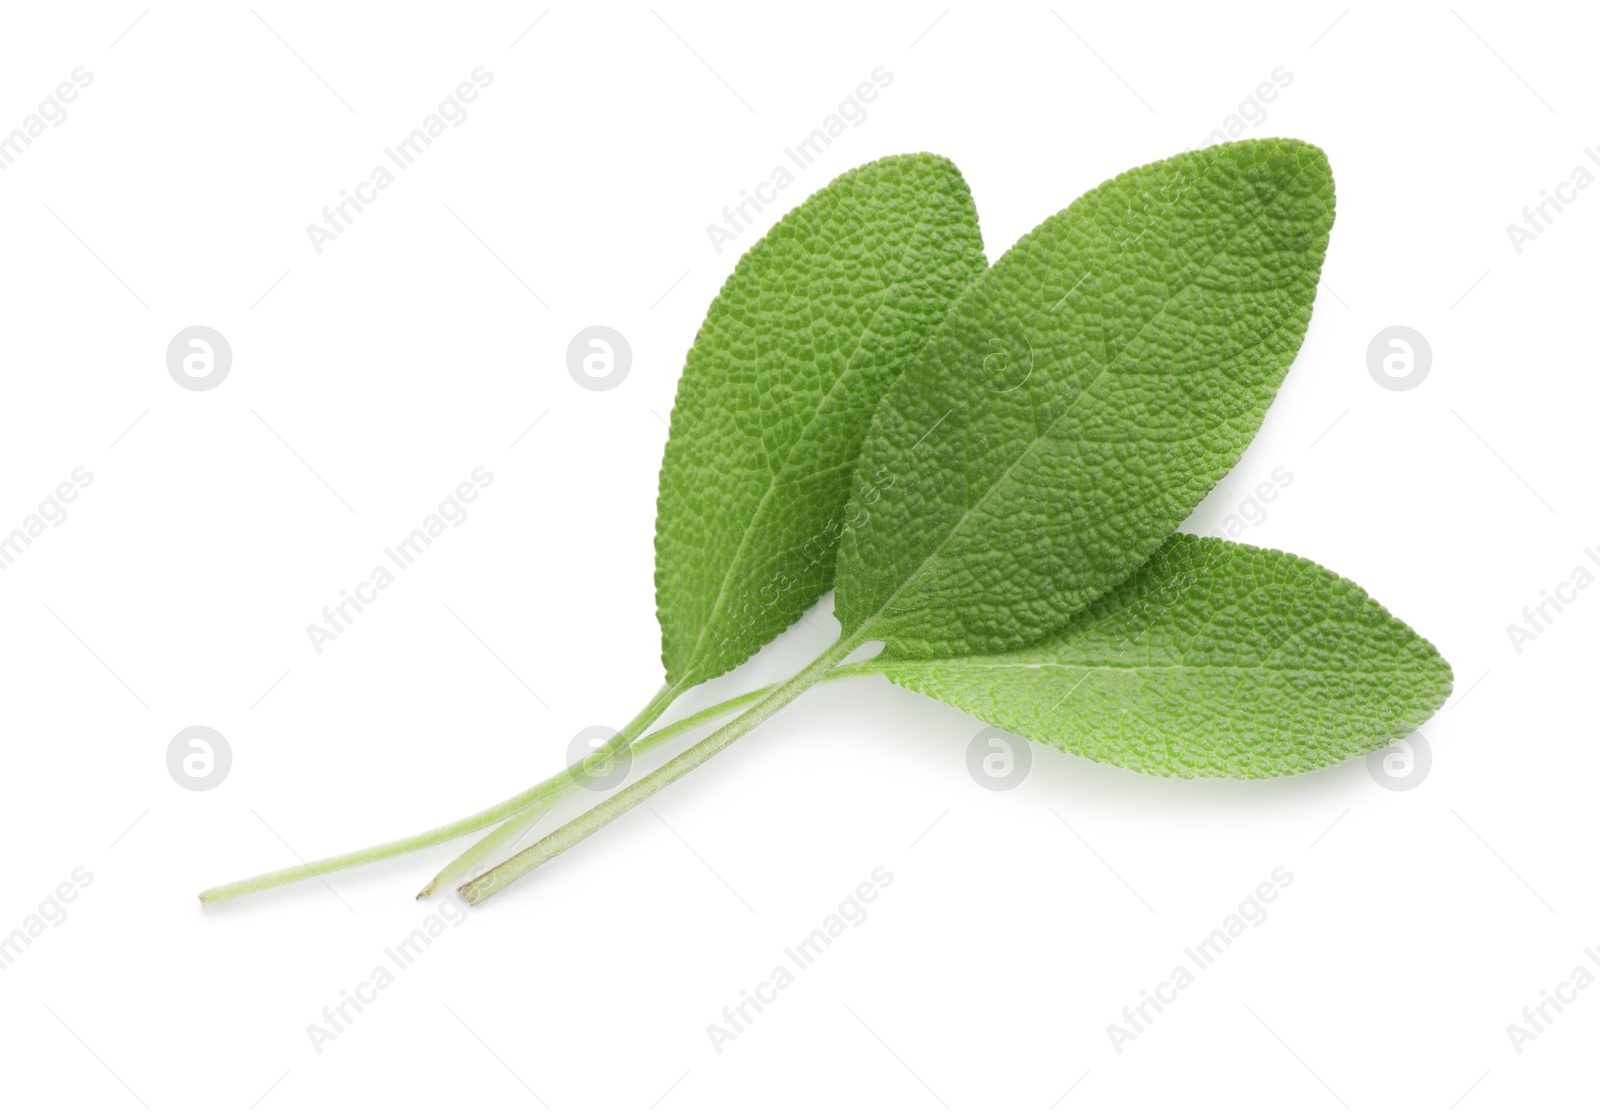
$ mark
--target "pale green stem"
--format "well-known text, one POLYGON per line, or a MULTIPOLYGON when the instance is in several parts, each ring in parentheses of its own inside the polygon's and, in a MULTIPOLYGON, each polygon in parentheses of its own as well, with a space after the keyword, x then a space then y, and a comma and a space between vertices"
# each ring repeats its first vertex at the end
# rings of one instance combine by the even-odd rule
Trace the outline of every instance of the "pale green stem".
MULTIPOLYGON (((507 819, 497 828, 465 851, 435 876, 417 896, 421 898, 430 894, 437 888, 476 870, 488 854, 505 846, 509 837, 514 836, 517 841, 561 800, 581 786, 581 782, 574 778, 566 784, 542 797, 507 819)), ((777 685, 769 685, 711 706, 650 734, 625 747, 617 763, 630 767, 634 758, 690 729, 730 712, 742 709, 771 691, 777 685)), ((597 758, 599 752, 589 757, 597 758)))
POLYGON ((198 896, 203 903, 211 903, 254 893, 349 867, 367 864, 443 843, 497 823, 546 798, 563 796, 579 785, 578 781, 599 761, 609 759, 626 749, 640 732, 648 728, 685 689, 679 685, 665 685, 626 727, 604 746, 576 764, 505 801, 454 822, 418 834, 339 855, 305 863, 207 889, 198 896))
POLYGON ((842 638, 793 677, 774 687, 744 712, 644 778, 622 790, 493 869, 460 887, 460 894, 475 906, 544 862, 571 847, 672 782, 688 773, 824 678, 860 643, 856 633, 842 638))

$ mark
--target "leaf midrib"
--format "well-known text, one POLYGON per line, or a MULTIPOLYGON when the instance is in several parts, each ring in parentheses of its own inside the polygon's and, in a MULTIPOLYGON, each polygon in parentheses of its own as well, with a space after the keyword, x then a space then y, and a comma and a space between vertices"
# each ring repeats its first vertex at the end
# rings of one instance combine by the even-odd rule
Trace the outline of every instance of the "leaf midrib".
MULTIPOLYGON (((815 424, 840 386, 849 380, 856 359, 863 350, 865 336, 872 331, 890 295, 904 279, 905 263, 925 227, 926 207, 919 214, 905 250, 897 262, 895 279, 885 286, 879 301, 861 332, 840 374, 825 392, 794 443, 788 448, 778 469, 770 472, 767 485, 741 535, 740 541, 719 585, 718 594, 699 631, 695 644, 686 660, 687 665, 678 680, 693 677, 701 668, 698 658, 707 635, 717 621, 734 573, 738 568, 756 526, 760 523, 769 500, 778 489, 795 453, 805 442, 815 424)), ((759 384, 761 354, 758 350, 755 365, 755 377, 759 384)))
MULTIPOLYGON (((940 670, 977 670, 992 671, 1058 669, 1068 670, 1083 669, 1090 674, 1104 672, 1130 674, 1183 671, 1196 672, 1254 672, 1324 676, 1392 678, 1395 671, 1412 666, 1399 663, 1386 670, 1361 668, 1347 669, 1330 669, 1322 667, 1273 666, 1265 664, 1151 665, 1123 666, 1092 662, 977 662, 962 660, 919 659, 914 661, 894 661, 875 666, 872 672, 885 675, 903 669, 940 670)), ((872 665, 873 661, 865 661, 862 666, 872 665)))
MULTIPOLYGON (((976 502, 970 504, 949 531, 928 552, 915 571, 888 596, 863 629, 868 632, 907 589, 915 584, 948 543, 962 530, 970 519, 1011 476, 1018 465, 1032 454, 1035 448, 1048 437, 1090 391, 1096 387, 1114 365, 1154 322, 1167 312, 1174 301, 1193 287, 1199 278, 1218 258, 1229 250, 1238 236, 1255 225, 1259 220, 1253 212, 1248 221, 1240 225, 1223 245, 1209 256, 1204 264, 1163 302, 1114 356, 1109 357, 1091 380, 1062 410, 1007 466, 976 502)), ((1213 160, 1204 170, 1201 179, 1206 178, 1219 161, 1213 160)))

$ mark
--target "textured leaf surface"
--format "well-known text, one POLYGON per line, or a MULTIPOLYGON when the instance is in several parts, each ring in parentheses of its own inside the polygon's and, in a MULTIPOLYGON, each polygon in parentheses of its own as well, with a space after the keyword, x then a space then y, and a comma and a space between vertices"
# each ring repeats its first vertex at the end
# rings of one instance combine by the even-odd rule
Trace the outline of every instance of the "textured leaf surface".
POLYGON ((986 264, 971 195, 955 165, 936 155, 889 157, 844 174, 792 211, 742 258, 707 314, 680 380, 660 480, 656 543, 657 604, 668 683, 703 681, 735 667, 793 622, 833 584, 838 541, 860 442, 883 393, 986 264))
POLYGON ((947 655, 1018 647, 1055 631, 1076 611, 1135 571, 1237 460, 1261 421, 1304 336, 1333 217, 1335 190, 1321 149, 1295 140, 1265 140, 1221 145, 1132 170, 1096 188, 1028 234, 964 293, 925 351, 886 395, 863 445, 857 476, 876 487, 853 494, 840 554, 836 609, 846 632, 884 641, 906 654, 947 655))
POLYGON ((898 660, 889 652, 869 663, 898 684, 937 698, 995 725, 1094 760, 1162 776, 1268 777, 1307 771, 1377 749, 1423 724, 1451 692, 1452 672, 1435 648, 1349 581, 1301 557, 1220 540, 1176 535, 1139 572, 1090 606, 1057 635, 1023 650, 934 661, 898 660))

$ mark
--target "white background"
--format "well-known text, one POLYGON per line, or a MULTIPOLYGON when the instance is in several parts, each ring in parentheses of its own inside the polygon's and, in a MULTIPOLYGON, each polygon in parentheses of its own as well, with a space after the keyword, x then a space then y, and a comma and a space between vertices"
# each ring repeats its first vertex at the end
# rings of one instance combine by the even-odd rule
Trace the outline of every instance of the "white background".
MULTIPOLYGON (((1600 145, 1593 107, 1593 16, 1573 8, 1311 7, 819 5, 358 7, 264 4, 22 6, 3 16, 0 129, 13 129, 78 65, 94 81, 0 177, 5 405, 0 411, 0 531, 15 528, 79 465, 95 480, 0 578, 6 689, 3 933, 82 866, 94 881, 0 976, 4 1106, 18 1114, 305 1115, 360 1113, 768 1114, 1127 1113, 1502 1115, 1591 1097, 1600 992, 1587 990, 1519 1056, 1505 1029, 1600 946, 1593 882, 1597 589, 1517 652, 1505 629, 1600 546, 1594 503, 1594 281, 1600 190, 1588 190, 1518 255, 1505 229, 1600 145), (1266 784, 1164 782, 1040 750, 1016 791, 987 792, 965 768, 976 720, 873 679, 831 685, 443 935, 319 1055, 306 1031, 433 910, 411 896, 460 844, 202 912, 200 887, 453 820, 558 768, 577 729, 624 720, 660 683, 650 557, 657 468, 679 368, 706 306, 758 229, 718 256, 704 230, 880 65, 894 82, 761 219, 760 229, 837 173, 884 154, 930 149, 954 158, 972 184, 990 257, 1111 174, 1197 145, 1280 65, 1294 78, 1245 136, 1294 135, 1325 147, 1337 177, 1339 214, 1308 339, 1257 441, 1188 525, 1213 534, 1276 466, 1295 479, 1242 539, 1307 555, 1360 583, 1439 646, 1456 670, 1457 692, 1425 730, 1433 767, 1412 791, 1383 789, 1362 762, 1266 784), (411 570, 319 655, 305 629, 479 465, 495 482, 411 570), (319 256, 304 230, 479 65, 494 81, 449 132, 319 256), (895 879, 853 928, 719 1056, 705 1030, 880 865, 895 879), (1255 926, 1119 1056, 1105 1030, 1280 865, 1294 880, 1255 926), (587 391, 565 369, 568 340, 598 322, 631 340, 632 372, 614 391, 587 391), (168 341, 198 323, 228 337, 234 366, 220 388, 186 392, 164 367, 168 341), (214 791, 191 793, 168 776, 168 740, 195 723, 226 735, 234 765, 214 791), (1368 342, 1397 323, 1430 339, 1434 366, 1419 388, 1394 393, 1368 375, 1368 342)), ((821 647, 832 618, 821 609, 732 683, 770 680, 821 647)))

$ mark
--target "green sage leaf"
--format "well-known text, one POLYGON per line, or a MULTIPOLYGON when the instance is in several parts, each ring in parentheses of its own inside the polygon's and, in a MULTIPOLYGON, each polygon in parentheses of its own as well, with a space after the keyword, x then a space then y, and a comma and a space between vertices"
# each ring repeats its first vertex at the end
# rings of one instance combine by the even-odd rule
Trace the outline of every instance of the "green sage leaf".
POLYGON ((712 305, 689 353, 677 393, 660 480, 656 540, 657 601, 668 685, 688 686, 719 675, 741 663, 794 621, 833 584, 838 541, 860 444, 883 392, 925 343, 958 294, 986 267, 976 213, 967 185, 953 163, 933 154, 884 158, 841 175, 790 213, 744 255, 712 305))
POLYGON ((1257 429, 1305 335, 1334 213, 1334 182, 1321 149, 1292 139, 1223 144, 1132 170, 1094 189, 1026 235, 964 293, 921 355, 886 394, 864 442, 840 553, 836 610, 846 633, 885 641, 904 655, 941 656, 1019 647, 1041 639, 1138 568, 1236 461, 1257 429))
POLYGON ((1304 772, 1377 749, 1424 724, 1452 691, 1452 671, 1437 650, 1353 583, 1307 560, 1279 551, 1178 534, 1168 540, 1141 570, 1088 607, 1055 636, 1012 652, 934 659, 902 658, 890 650, 868 664, 902 686, 932 696, 990 723, 1083 757, 1161 776, 1259 778, 1304 772))

